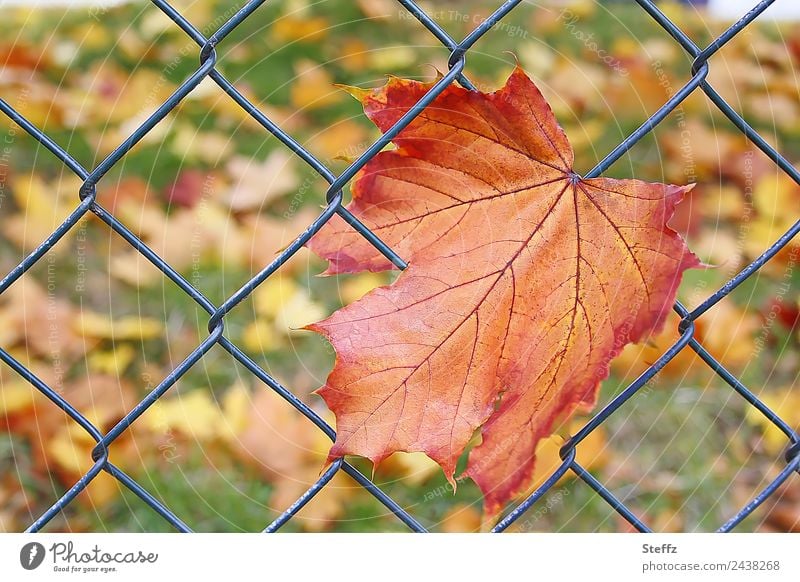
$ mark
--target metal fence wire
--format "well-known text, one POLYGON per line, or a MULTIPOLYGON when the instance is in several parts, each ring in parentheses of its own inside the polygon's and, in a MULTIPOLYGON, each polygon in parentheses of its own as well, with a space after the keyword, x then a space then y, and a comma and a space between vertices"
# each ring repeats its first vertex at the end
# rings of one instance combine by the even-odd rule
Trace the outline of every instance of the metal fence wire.
MULTIPOLYGON (((398 267, 404 269, 406 263, 343 207, 343 188, 364 165, 383 148, 451 83, 474 88, 463 73, 467 51, 486 33, 517 7, 523 0, 508 0, 462 40, 456 42, 412 0, 397 0, 450 51, 449 70, 410 111, 338 176, 268 118, 216 69, 216 46, 263 4, 265 0, 251 0, 207 38, 166 0, 151 1, 199 46, 200 66, 151 116, 93 170, 86 170, 65 150, 0 98, 0 109, 83 180, 76 207, 62 224, 40 245, 0 281, 0 295, 34 265, 87 213, 93 213, 163 273, 209 314, 207 337, 114 427, 104 434, 58 393, 0 347, 0 359, 66 413, 96 442, 91 455, 94 463, 90 470, 28 528, 29 533, 38 531, 74 500, 102 470, 115 478, 179 531, 192 531, 187 524, 111 461, 111 445, 151 406, 217 343, 333 441, 336 432, 319 416, 223 335, 226 315, 272 275, 337 213, 398 267), (328 181, 327 205, 318 217, 273 261, 219 306, 213 304, 96 200, 98 181, 206 78, 210 78, 265 129, 328 181)), ((652 530, 604 485, 576 461, 576 452, 582 441, 628 401, 683 349, 692 349, 731 388, 787 436, 786 464, 775 479, 716 531, 730 532, 780 487, 800 466, 800 436, 721 364, 694 338, 695 322, 784 248, 800 231, 799 219, 771 247, 692 311, 677 302, 673 309, 680 315, 679 338, 653 365, 586 423, 561 449, 562 464, 540 487, 496 524, 492 532, 503 532, 537 503, 565 473, 571 470, 637 530, 647 532, 652 530)), ((690 80, 584 177, 598 177, 663 120, 691 94, 700 89, 739 130, 800 186, 800 172, 769 144, 712 88, 707 79, 713 56, 776 0, 763 0, 705 48, 700 48, 650 0, 635 0, 693 59, 690 80)), ((263 530, 274 533, 295 516, 340 471, 349 475, 413 531, 426 532, 422 524, 345 459, 339 459, 295 502, 263 530)))

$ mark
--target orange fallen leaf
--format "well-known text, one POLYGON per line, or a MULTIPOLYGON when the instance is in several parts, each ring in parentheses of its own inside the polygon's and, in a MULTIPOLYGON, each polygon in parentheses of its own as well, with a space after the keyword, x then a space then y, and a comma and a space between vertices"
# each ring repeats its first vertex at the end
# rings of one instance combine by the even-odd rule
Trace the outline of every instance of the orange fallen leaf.
MULTIPOLYGON (((659 328, 673 300, 683 271, 700 263, 667 223, 688 187, 603 178, 583 179, 572 171, 573 150, 540 91, 518 67, 501 90, 487 94, 450 86, 394 139, 397 150, 380 152, 357 176, 349 209, 410 263, 390 287, 382 287, 309 328, 327 337, 338 353, 335 366, 320 394, 337 417, 337 439, 327 460, 355 453, 378 463, 395 451, 422 451, 439 463, 452 481, 457 461, 478 427, 483 441, 471 451, 466 472, 483 490, 487 514, 495 514, 531 481, 537 443, 577 410, 593 406, 600 381, 608 375, 609 362, 624 346, 659 328)), ((311 249, 329 261, 328 274, 388 270, 392 265, 342 220, 335 217, 310 244, 311 249)), ((355 90, 369 118, 385 132, 431 88, 431 84, 395 78, 373 91, 355 90)))
MULTIPOLYGON (((299 498, 320 476, 320 465, 330 442, 324 434, 310 425, 309 421, 295 410, 276 393, 260 387, 254 394, 237 395, 240 407, 234 435, 229 436, 233 451, 242 461, 257 468, 274 486, 269 502, 271 507, 280 514, 299 498), (241 405, 246 401, 247 411, 241 405)), ((303 529, 314 531, 326 529, 345 509, 348 500, 363 491, 360 486, 339 472, 299 514, 303 529)), ((234 406, 225 411, 229 419, 234 406)))
POLYGON ((4 292, 0 298, 0 319, 13 333, 6 331, 8 343, 4 347, 18 343, 25 345, 26 359, 33 355, 43 356, 62 363, 73 362, 94 346, 96 342, 93 338, 82 337, 74 331, 76 315, 75 309, 67 300, 51 294, 33 278, 24 277, 4 292))
POLYGON ((331 74, 323 67, 311 61, 300 61, 295 68, 297 75, 292 84, 290 90, 291 102, 298 110, 315 109, 323 108, 341 101, 342 94, 334 88, 331 74))
POLYGON ((482 518, 479 510, 470 505, 462 504, 456 504, 446 511, 441 520, 439 529, 444 533, 454 533, 477 532, 481 530, 482 522, 482 518))

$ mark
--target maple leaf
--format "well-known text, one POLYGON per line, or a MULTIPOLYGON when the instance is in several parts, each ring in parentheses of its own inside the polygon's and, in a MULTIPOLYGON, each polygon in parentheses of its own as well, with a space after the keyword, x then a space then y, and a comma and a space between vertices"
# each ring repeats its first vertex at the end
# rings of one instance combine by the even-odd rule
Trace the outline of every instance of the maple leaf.
MULTIPOLYGON (((488 94, 450 86, 393 140, 398 149, 381 152, 364 167, 354 181, 351 211, 410 263, 393 285, 377 289, 309 328, 327 337, 337 351, 335 366, 319 393, 337 417, 337 438, 328 460, 355 453, 378 463, 395 451, 420 451, 438 462, 452 481, 457 461, 480 426, 482 441, 470 451, 466 472, 483 490, 486 511, 493 515, 531 480, 536 444, 577 409, 592 407, 611 360, 624 346, 659 328, 676 295, 682 272, 700 263, 667 223, 688 187, 603 178, 582 179, 572 171, 573 152, 544 97, 521 69, 517 67, 501 90, 488 94)), ((329 263, 327 274, 392 268, 385 258, 337 216, 308 245, 329 263)), ((432 85, 393 77, 384 87, 368 91, 354 90, 369 118, 386 132, 432 85)))

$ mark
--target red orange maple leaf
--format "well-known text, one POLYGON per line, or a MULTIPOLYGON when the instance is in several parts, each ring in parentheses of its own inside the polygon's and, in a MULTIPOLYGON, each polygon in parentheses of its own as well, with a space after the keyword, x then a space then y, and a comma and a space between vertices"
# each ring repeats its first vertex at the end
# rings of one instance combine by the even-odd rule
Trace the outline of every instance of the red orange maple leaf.
MULTIPOLYGON (((674 299, 682 272, 699 262, 667 223, 688 187, 603 178, 583 180, 572 171, 573 150, 542 94, 519 67, 500 90, 487 94, 451 85, 393 140, 397 148, 375 156, 355 178, 350 211, 409 262, 409 266, 391 286, 379 288, 309 328, 326 336, 337 352, 335 367, 319 392, 337 417, 337 439, 330 452, 331 460, 351 453, 378 463, 395 451, 422 451, 440 464, 449 480, 477 428, 482 441, 470 451, 466 472, 483 490, 487 513, 494 514, 531 480, 536 445, 579 407, 591 407, 613 357, 627 344, 659 328, 674 299)), ((312 250, 329 261, 328 274, 387 270, 392 264, 337 216, 309 243, 312 250)), ((393 78, 382 88, 357 93, 369 118, 385 132, 431 88, 430 84, 393 78)))

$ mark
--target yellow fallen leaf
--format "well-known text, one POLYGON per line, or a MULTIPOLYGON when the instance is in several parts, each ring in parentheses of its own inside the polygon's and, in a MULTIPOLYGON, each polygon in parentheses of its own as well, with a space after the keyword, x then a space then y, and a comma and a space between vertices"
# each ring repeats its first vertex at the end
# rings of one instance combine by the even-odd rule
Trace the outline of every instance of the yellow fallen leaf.
POLYGON ((717 218, 735 221, 739 221, 745 211, 745 199, 743 193, 738 187, 731 185, 720 184, 704 193, 704 195, 693 198, 692 202, 698 204, 702 215, 713 219, 717 218))
POLYGON ((597 11, 597 3, 593 0, 572 0, 566 3, 571 14, 581 19, 590 19, 597 11))
MULTIPOLYGON (((774 220, 770 217, 763 217, 759 216, 752 223, 746 233, 747 237, 744 241, 744 246, 746 253, 751 257, 757 257, 773 244, 780 237, 789 229, 784 227, 780 220, 774 220)), ((781 263, 780 258, 777 260, 771 261, 766 264, 765 272, 769 272, 776 269, 779 273, 784 268, 781 263)), ((784 249, 784 253, 788 252, 795 247, 800 246, 800 242, 795 236, 784 249)), ((779 258, 782 253, 778 253, 779 258)))
POLYGON ((163 274, 157 269, 140 253, 134 250, 122 252, 111 258, 109 272, 112 277, 135 288, 142 288, 151 286, 163 280, 163 274))
POLYGON ((387 285, 388 281, 384 275, 376 273, 364 273, 353 277, 344 282, 340 288, 340 294, 343 304, 349 304, 356 301, 374 289, 383 285, 387 285))
POLYGON ((377 470, 383 474, 392 475, 398 475, 402 476, 403 482, 413 486, 417 486, 421 485, 440 472, 439 466, 424 453, 416 452, 412 453, 396 452, 383 461, 379 466, 377 470))
POLYGON ((15 344, 22 336, 21 332, 14 323, 17 319, 10 309, 2 309, 0 312, 0 346, 9 346, 15 344))
POLYGON ((638 57, 642 51, 642 45, 641 41, 632 36, 620 36, 613 41, 610 52, 614 57, 616 59, 632 59, 638 57))
POLYGON ((101 22, 93 19, 86 19, 84 22, 72 29, 74 38, 80 39, 80 48, 84 51, 93 51, 101 49, 106 49, 113 44, 112 29, 101 22))
MULTIPOLYGON (((188 103, 196 104, 209 114, 214 114, 218 121, 217 125, 221 128, 253 129, 254 130, 263 129, 259 122, 255 119, 219 88, 213 80, 207 77, 184 99, 188 103)), ((256 103, 264 114, 286 131, 292 132, 292 128, 296 128, 300 120, 291 110, 261 102, 261 98, 251 89, 246 86, 239 86, 238 90, 250 101, 256 103)))
POLYGON ((344 40, 335 53, 339 63, 344 68, 351 72, 360 72, 364 70, 368 67, 368 53, 370 49, 368 45, 361 40, 356 38, 349 38, 344 40))
POLYGON ((249 352, 254 353, 260 353, 276 349, 280 346, 280 342, 279 337, 271 323, 261 319, 256 319, 245 327, 242 333, 241 339, 243 347, 249 352))
POLYGON ((90 354, 88 358, 88 364, 91 371, 107 374, 113 376, 121 376, 133 361, 136 355, 135 349, 128 344, 122 344, 110 350, 95 351, 90 354))
MULTIPOLYGON (((740 236, 732 232, 719 228, 715 225, 703 225, 692 251, 707 263, 731 273, 738 272, 743 265, 744 259, 740 236)), ((706 289, 696 288, 691 295, 687 294, 687 298, 693 304, 700 303, 708 293, 706 289)))
POLYGON ((392 0, 357 0, 358 7, 365 16, 370 19, 382 19, 386 20, 396 16, 399 8, 398 4, 392 0))
MULTIPOLYGON (((761 400, 774 412, 796 430, 800 428, 800 391, 795 386, 778 391, 760 395, 761 400)), ((754 426, 762 428, 764 449, 770 454, 777 455, 789 444, 786 435, 754 407, 748 407, 746 419, 754 426)))
POLYGON ((755 310, 742 308, 730 301, 724 301, 719 303, 702 318, 697 323, 697 336, 705 348, 720 361, 724 362, 729 369, 734 370, 742 369, 752 362, 757 349, 756 339, 762 327, 762 320, 755 310), (720 329, 726 330, 726 333, 718 333, 720 329))
POLYGON ((87 311, 83 311, 76 321, 76 332, 86 337, 101 339, 111 339, 119 341, 126 340, 145 340, 160 337, 164 334, 163 323, 153 318, 145 317, 127 316, 114 320, 103 314, 87 311))
POLYGON ((265 317, 274 319, 293 296, 300 292, 300 288, 295 281, 287 277, 277 276, 270 277, 258 286, 253 293, 256 312, 265 317))
POLYGON ((676 0, 665 0, 659 7, 664 14, 673 22, 680 26, 684 26, 690 22, 693 12, 686 9, 686 7, 683 3, 676 0))
POLYGON ((644 40, 642 49, 638 54, 647 54, 653 63, 659 61, 664 64, 669 65, 675 63, 680 57, 682 52, 679 46, 670 39, 666 39, 662 37, 655 37, 650 39, 644 40))
POLYGON ((59 433, 50 440, 48 447, 48 458, 53 461, 62 469, 78 475, 85 473, 92 466, 91 462, 87 464, 86 459, 91 459, 90 454, 91 449, 87 450, 85 446, 81 446, 76 443, 69 432, 65 430, 59 433))
MULTIPOLYGON (((24 250, 31 250, 43 242, 58 226, 77 205, 77 195, 80 183, 69 176, 60 181, 48 182, 34 173, 13 178, 11 182, 14 199, 20 211, 3 218, 3 235, 24 250)), ((70 246, 62 241, 61 244, 55 245, 50 252, 60 253, 70 246)), ((65 235, 67 240, 75 236, 74 228, 65 235)))
POLYGON ((252 394, 248 387, 242 382, 237 382, 227 390, 222 399, 222 410, 223 418, 221 430, 221 437, 229 441, 234 441, 237 437, 246 427, 252 403, 252 394))
POLYGON ((291 85, 290 92, 290 99, 293 106, 300 110, 322 108, 341 101, 344 97, 344 93, 335 87, 333 78, 324 67, 312 61, 302 60, 295 66, 296 76, 291 85))
POLYGON ((351 120, 343 120, 328 127, 310 138, 304 145, 320 157, 327 160, 349 160, 357 158, 369 144, 367 131, 364 126, 351 120))
POLYGON ((165 34, 173 33, 174 27, 174 23, 166 14, 159 10, 155 11, 147 11, 141 20, 139 29, 143 38, 149 40, 153 40, 165 34))
POLYGON ((370 68, 377 71, 395 71, 412 65, 417 61, 418 55, 413 49, 408 46, 400 44, 400 45, 386 47, 371 51, 368 55, 370 68))
MULTIPOLYGON (((536 461, 532 483, 525 495, 528 495, 545 482, 563 462, 558 454, 565 441, 561 436, 552 435, 538 442, 536 453, 536 461)), ((579 464, 586 470, 593 470, 598 469, 605 465, 608 459, 606 435, 604 429, 600 427, 592 432, 578 445, 576 459, 579 464)), ((573 422, 570 426, 570 432, 574 434, 583 426, 583 422, 573 422)), ((574 476, 573 472, 569 471, 555 484, 560 484, 574 476)))
MULTIPOLYGON (((74 440, 71 434, 66 430, 59 433, 50 440, 47 445, 47 456, 57 465, 53 469, 62 475, 62 480, 69 485, 90 470, 93 464, 91 457, 91 452, 94 442, 87 443, 74 440)), ((91 506, 104 506, 115 498, 121 491, 120 485, 115 478, 101 471, 90 483, 78 498, 81 502, 91 506)))
POLYGON ((172 219, 168 222, 164 240, 164 257, 168 260, 172 253, 181 256, 191 264, 205 253, 226 265, 241 266, 245 264, 248 243, 240 231, 238 223, 229 209, 213 201, 208 201, 203 204, 199 204, 189 211, 175 214, 185 216, 184 225, 173 224, 172 219), (197 248, 185 244, 183 236, 194 236, 193 241, 199 238, 197 248))
POLYGON ((758 220, 776 231, 789 229, 796 219, 791 213, 786 212, 786 208, 795 208, 800 202, 800 188, 786 175, 782 173, 771 173, 763 176, 757 183, 753 193, 753 204, 758 213, 758 220))
POLYGON ((311 300, 307 291, 303 289, 292 297, 283 307, 276 317, 275 322, 275 326, 278 331, 282 333, 287 334, 299 331, 304 327, 309 324, 323 319, 327 314, 324 308, 319 304, 311 300))
MULTIPOLYGON (((69 113, 59 99, 54 99, 54 91, 42 82, 19 84, 16 93, 25 92, 27 98, 18 100, 14 105, 18 113, 39 128, 62 127, 69 115, 69 113)), ((3 87, 10 94, 15 89, 3 87)))
POLYGON ((565 123, 565 131, 569 132, 573 146, 578 151, 592 148, 593 144, 597 142, 607 130, 605 124, 599 120, 587 120, 586 122, 577 124, 565 123))
POLYGON ((0 415, 5 415, 18 413, 32 407, 34 404, 36 396, 36 390, 27 382, 20 380, 14 380, 10 381, 5 381, 0 384, 0 415))
POLYGON ((142 418, 141 422, 155 432, 165 432, 169 430, 174 430, 184 435, 202 441, 210 440, 220 435, 224 421, 221 410, 206 390, 195 390, 188 393, 165 399, 158 400, 142 418))

